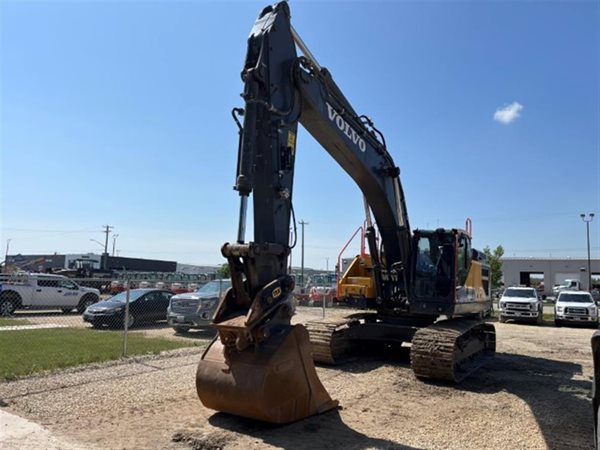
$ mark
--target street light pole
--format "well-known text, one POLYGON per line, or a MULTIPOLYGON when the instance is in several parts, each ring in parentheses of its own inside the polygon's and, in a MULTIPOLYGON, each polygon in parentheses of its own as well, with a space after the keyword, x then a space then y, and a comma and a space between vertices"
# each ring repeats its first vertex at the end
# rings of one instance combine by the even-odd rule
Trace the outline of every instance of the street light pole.
POLYGON ((587 246, 587 250, 588 272, 588 291, 591 292, 592 288, 592 278, 591 265, 590 246, 589 225, 592 221, 594 217, 594 213, 589 213, 588 217, 583 213, 579 215, 586 224, 587 246))
POLYGON ((4 272, 7 273, 8 273, 8 268, 7 261, 9 250, 9 246, 12 239, 10 238, 8 239, 7 239, 5 255, 4 266, 4 272))

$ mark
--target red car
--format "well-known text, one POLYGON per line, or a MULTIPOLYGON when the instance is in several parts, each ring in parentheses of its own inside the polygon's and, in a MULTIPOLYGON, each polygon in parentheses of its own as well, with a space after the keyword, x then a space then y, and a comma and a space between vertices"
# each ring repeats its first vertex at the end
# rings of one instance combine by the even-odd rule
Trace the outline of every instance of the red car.
POLYGON ((331 305, 335 301, 336 295, 336 286, 315 286, 310 289, 309 296, 311 302, 313 306, 322 306, 323 299, 325 299, 327 305, 331 305))

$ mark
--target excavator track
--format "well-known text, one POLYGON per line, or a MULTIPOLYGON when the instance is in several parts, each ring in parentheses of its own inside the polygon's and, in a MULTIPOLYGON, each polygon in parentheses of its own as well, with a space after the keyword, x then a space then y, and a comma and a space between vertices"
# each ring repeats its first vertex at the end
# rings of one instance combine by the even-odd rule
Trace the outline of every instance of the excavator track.
POLYGON ((416 332, 412 342, 411 353, 411 365, 416 377, 455 382, 459 382, 483 365, 495 352, 495 330, 493 325, 479 321, 464 319, 452 319, 441 321, 421 329, 416 332))
POLYGON ((306 323, 305 326, 309 334, 314 363, 339 364, 349 348, 348 331, 351 324, 359 322, 355 319, 347 318, 348 319, 334 320, 312 321, 306 323))

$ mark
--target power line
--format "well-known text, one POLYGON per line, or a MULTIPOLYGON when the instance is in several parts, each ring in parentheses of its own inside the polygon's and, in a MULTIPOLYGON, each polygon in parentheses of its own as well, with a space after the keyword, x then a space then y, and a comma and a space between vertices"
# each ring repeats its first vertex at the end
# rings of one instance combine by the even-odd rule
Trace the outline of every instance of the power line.
MULTIPOLYGON (((505 249, 505 252, 509 253, 514 252, 533 252, 531 253, 538 252, 546 253, 549 252, 563 252, 567 251, 574 252, 580 251, 584 252, 586 247, 574 247, 570 248, 548 248, 526 249, 521 248, 517 249, 505 249)), ((591 246, 591 249, 597 250, 600 249, 600 246, 591 246)))
POLYGON ((71 230, 59 230, 37 229, 28 229, 8 227, 2 227, 3 230, 23 232, 28 232, 59 233, 87 233, 91 232, 100 231, 96 228, 91 229, 71 230))

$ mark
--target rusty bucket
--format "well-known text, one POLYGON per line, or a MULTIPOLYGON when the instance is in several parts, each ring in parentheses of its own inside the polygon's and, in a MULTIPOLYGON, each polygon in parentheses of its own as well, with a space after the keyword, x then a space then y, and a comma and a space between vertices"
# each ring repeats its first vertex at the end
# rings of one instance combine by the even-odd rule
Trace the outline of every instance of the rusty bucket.
POLYGON ((224 347, 220 340, 216 339, 204 353, 197 370, 196 385, 199 398, 205 407, 219 411, 267 422, 280 424, 293 422, 337 407, 338 402, 331 399, 317 376, 311 353, 308 333, 302 325, 295 325, 284 328, 257 347, 251 346, 242 351, 224 347))

